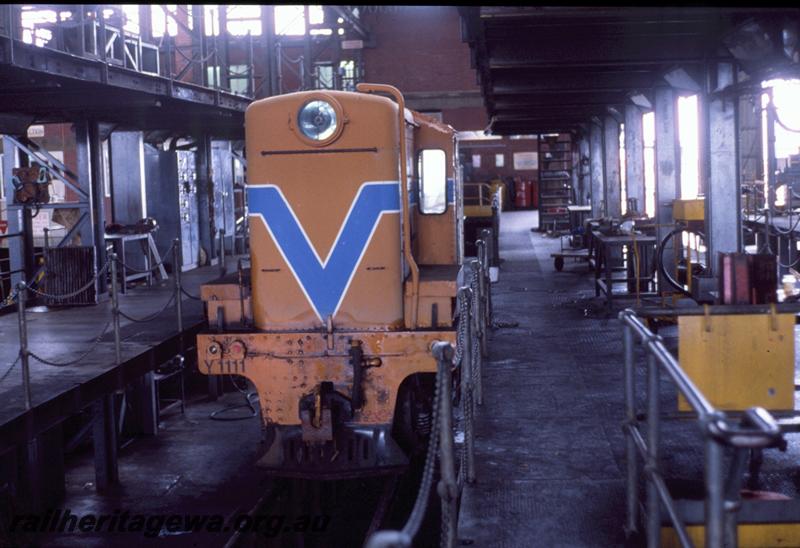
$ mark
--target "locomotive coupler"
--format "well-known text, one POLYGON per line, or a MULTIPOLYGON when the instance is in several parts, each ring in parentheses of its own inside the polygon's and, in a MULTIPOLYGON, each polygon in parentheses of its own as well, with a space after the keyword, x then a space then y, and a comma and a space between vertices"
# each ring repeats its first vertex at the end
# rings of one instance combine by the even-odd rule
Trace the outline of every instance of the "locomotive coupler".
POLYGON ((332 441, 337 427, 352 418, 352 409, 346 397, 335 391, 333 382, 326 381, 321 383, 313 393, 303 397, 300 401, 300 413, 302 436, 303 442, 321 443, 332 441))

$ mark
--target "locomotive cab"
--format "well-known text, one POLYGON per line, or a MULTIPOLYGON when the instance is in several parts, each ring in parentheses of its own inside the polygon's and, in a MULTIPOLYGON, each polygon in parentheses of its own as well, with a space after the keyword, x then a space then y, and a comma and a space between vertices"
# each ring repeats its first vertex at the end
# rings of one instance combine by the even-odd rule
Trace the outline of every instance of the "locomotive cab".
POLYGON ((202 287, 210 329, 198 336, 198 365, 206 375, 240 375, 249 378, 258 392, 266 447, 259 464, 278 475, 327 478, 391 472, 407 464, 406 451, 397 445, 393 431, 420 433, 419 416, 433 395, 423 377, 435 375, 436 363, 429 349, 435 341, 455 342, 454 317, 457 275, 462 256, 460 232, 463 214, 456 172, 455 130, 425 116, 405 109, 401 93, 391 86, 359 84, 359 92, 309 91, 267 98, 252 103, 246 113, 246 142, 251 265, 248 278, 240 273, 202 287), (413 398, 417 413, 395 413, 399 406, 405 408, 413 398))

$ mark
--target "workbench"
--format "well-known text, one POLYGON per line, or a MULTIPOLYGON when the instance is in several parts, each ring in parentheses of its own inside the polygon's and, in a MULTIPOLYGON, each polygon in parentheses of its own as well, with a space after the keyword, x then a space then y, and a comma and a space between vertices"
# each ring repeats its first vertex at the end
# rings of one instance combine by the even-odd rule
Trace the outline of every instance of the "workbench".
POLYGON ((592 232, 595 264, 595 295, 599 296, 601 292, 605 295, 607 310, 612 311, 614 294, 613 284, 627 283, 628 289, 625 293, 618 293, 618 296, 629 296, 636 293, 637 286, 640 290, 639 295, 654 295, 655 293, 641 290, 643 284, 648 285, 654 282, 654 270, 651 266, 651 261, 655 256, 657 238, 642 234, 628 234, 606 235, 596 230, 592 232), (635 262, 635 256, 633 252, 633 245, 637 248, 640 259, 640 264, 637 272, 634 266, 635 262), (627 276, 620 278, 612 277, 615 271, 625 271, 627 276), (624 266, 618 266, 614 264, 619 258, 623 258, 624 266))
POLYGON ((167 274, 162 262, 160 255, 150 232, 138 234, 105 234, 106 243, 111 243, 116 254, 121 264, 120 275, 122 294, 127 293, 127 282, 147 278, 148 285, 152 285, 153 270, 157 270, 162 280, 167 280, 167 274), (127 242, 139 242, 144 258, 145 268, 133 271, 127 267, 125 247, 127 242), (158 265, 157 269, 152 268, 154 264, 158 265))

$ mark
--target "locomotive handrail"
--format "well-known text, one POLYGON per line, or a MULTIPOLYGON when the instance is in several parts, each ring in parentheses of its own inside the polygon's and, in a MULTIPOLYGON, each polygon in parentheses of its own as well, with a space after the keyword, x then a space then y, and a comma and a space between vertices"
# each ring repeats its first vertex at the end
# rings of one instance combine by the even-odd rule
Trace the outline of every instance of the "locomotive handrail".
POLYGON ((400 170, 401 180, 400 184, 403 200, 402 208, 403 252, 410 269, 412 278, 411 311, 411 324, 408 328, 413 329, 417 327, 419 292, 419 268, 412 254, 410 224, 410 204, 408 191, 407 155, 405 129, 405 102, 402 93, 394 86, 384 84, 360 83, 355 88, 361 93, 384 93, 393 97, 398 104, 398 115, 400 150, 400 170))

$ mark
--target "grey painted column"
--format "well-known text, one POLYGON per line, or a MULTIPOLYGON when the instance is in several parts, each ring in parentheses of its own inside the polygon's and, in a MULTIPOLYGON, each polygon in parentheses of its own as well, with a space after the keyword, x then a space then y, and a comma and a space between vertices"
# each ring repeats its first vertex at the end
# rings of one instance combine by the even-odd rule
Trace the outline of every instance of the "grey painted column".
POLYGON ((578 161, 574 171, 578 173, 579 187, 578 185, 579 195, 579 205, 591 205, 591 174, 589 158, 590 158, 590 145, 588 136, 584 135, 578 142, 578 161))
POLYGON ((761 125, 760 94, 741 96, 739 100, 738 136, 739 140, 738 155, 739 170, 741 183, 752 183, 757 180, 763 180, 762 138, 761 125))
POLYGON ((572 149, 570 156, 570 162, 573 167, 570 172, 571 174, 571 183, 575 199, 574 203, 579 205, 582 203, 581 188, 582 187, 579 170, 579 161, 580 155, 578 146, 576 142, 573 142, 572 149))
POLYGON ((214 223, 214 193, 212 176, 211 145, 210 137, 203 136, 198 139, 198 144, 196 156, 197 189, 198 203, 198 224, 200 245, 207 251, 210 265, 211 258, 216 256, 216 242, 213 241, 217 228, 214 223))
MULTIPOLYGON (((673 222, 672 209, 672 203, 679 195, 680 170, 676 104, 676 97, 672 88, 666 87, 658 87, 655 92, 655 151, 656 193, 655 197, 657 232, 659 242, 671 231, 673 222)), ((663 253, 665 270, 675 277, 674 249, 671 240, 663 253)), ((659 275, 659 290, 667 290, 671 287, 659 275)))
POLYGON ((603 131, 599 124, 592 122, 590 125, 590 164, 591 186, 591 195, 592 217, 598 217, 605 216, 606 214, 604 187, 603 144, 603 131))
MULTIPOLYGON (((105 190, 103 176, 103 161, 99 123, 91 120, 88 127, 88 137, 87 141, 90 161, 90 188, 92 219, 92 227, 94 234, 95 254, 98 270, 106 261, 105 232, 105 190)), ((98 295, 107 292, 107 281, 105 276, 99 276, 96 283, 98 295)))
POLYGON ((644 212, 646 208, 646 195, 644 171, 643 113, 639 107, 631 104, 625 107, 625 126, 624 130, 625 150, 626 195, 628 199, 636 199, 638 212, 644 212))
POLYGON ((95 246, 98 268, 102 267, 103 261, 105 256, 104 249, 105 244, 103 218, 98 216, 103 214, 103 205, 104 191, 102 180, 98 178, 102 171, 95 172, 93 164, 91 145, 92 136, 97 134, 97 126, 96 122, 85 120, 74 123, 75 133, 76 170, 78 177, 77 185, 86 194, 86 198, 77 198, 87 204, 81 210, 89 214, 89 220, 80 226, 78 232, 82 246, 95 246), (101 234, 103 239, 97 240, 101 234), (101 203, 97 203, 99 197, 101 203))
MULTIPOLYGON (((6 208, 6 218, 8 222, 7 234, 16 234, 24 231, 24 224, 22 220, 22 208, 14 205, 14 188, 12 180, 13 169, 19 166, 19 154, 9 137, 3 136, 3 182, 5 186, 6 208)), ((20 270, 25 268, 24 255, 24 239, 20 237, 6 238, 9 251, 9 265, 11 271, 20 271, 12 273, 10 280, 12 289, 25 278, 25 273, 20 270)))
POLYGON ((606 208, 607 214, 612 217, 619 218, 621 215, 621 190, 620 167, 620 124, 613 116, 607 115, 604 119, 604 149, 605 159, 604 163, 606 208))
MULTIPOLYGON (((736 117, 737 103, 735 99, 720 95, 714 95, 708 99, 708 140, 709 176, 706 191, 705 207, 707 244, 709 251, 710 268, 713 273, 718 263, 718 253, 735 252, 740 251, 740 185, 738 177, 736 117)), ((734 66, 730 63, 719 63, 716 68, 717 76, 717 91, 734 84, 734 66)))

